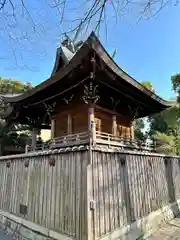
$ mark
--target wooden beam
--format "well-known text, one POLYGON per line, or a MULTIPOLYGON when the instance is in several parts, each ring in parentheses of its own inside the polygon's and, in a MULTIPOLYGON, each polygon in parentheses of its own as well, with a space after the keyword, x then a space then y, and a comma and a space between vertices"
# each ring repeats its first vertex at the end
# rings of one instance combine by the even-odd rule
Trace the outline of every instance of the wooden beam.
POLYGON ((32 149, 35 150, 37 141, 37 132, 36 134, 37 130, 34 128, 33 127, 32 134, 32 149))
POLYGON ((134 127, 132 123, 130 130, 131 138, 134 139, 134 127))
POLYGON ((88 115, 88 126, 89 126, 88 128, 91 134, 93 143, 97 142, 96 141, 96 131, 95 120, 94 115, 95 105, 93 104, 89 104, 88 115))
POLYGON ((98 105, 95 105, 95 109, 100 110, 104 112, 109 113, 111 115, 116 115, 116 117, 120 117, 127 118, 125 119, 130 121, 126 115, 123 115, 109 109, 107 109, 98 105))
POLYGON ((51 121, 51 138, 52 140, 55 136, 55 118, 52 118, 51 121))
POLYGON ((115 113, 112 117, 112 133, 115 137, 117 134, 117 127, 116 116, 115 113))
POLYGON ((68 113, 68 117, 67 126, 67 132, 68 134, 72 134, 72 117, 70 113, 68 113))

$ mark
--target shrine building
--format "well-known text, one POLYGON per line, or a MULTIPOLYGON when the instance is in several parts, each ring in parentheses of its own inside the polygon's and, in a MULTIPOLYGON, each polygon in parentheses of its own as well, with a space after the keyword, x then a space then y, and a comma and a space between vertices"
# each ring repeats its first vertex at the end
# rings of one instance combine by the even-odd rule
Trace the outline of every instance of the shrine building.
POLYGON ((139 145, 135 144, 133 124, 134 120, 140 118, 162 111, 172 105, 158 96, 153 92, 146 88, 125 72, 118 66, 104 48, 99 40, 94 33, 92 33, 85 42, 80 41, 74 44, 70 39, 65 39, 57 50, 56 59, 52 73, 48 79, 32 89, 20 95, 13 97, 4 97, 3 101, 9 105, 4 117, 8 125, 15 123, 29 125, 33 128, 31 151, 37 150, 37 142, 36 131, 44 129, 51 129, 51 140, 48 148, 56 148, 73 145, 90 143, 97 144, 109 144, 115 147, 130 147, 135 148, 139 145))

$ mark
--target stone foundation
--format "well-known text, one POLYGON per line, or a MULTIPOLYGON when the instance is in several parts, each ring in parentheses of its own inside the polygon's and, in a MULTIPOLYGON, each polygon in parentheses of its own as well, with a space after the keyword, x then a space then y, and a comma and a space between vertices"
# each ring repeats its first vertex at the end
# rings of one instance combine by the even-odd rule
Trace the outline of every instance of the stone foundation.
POLYGON ((0 210, 0 226, 1 230, 5 232, 8 235, 13 237, 13 239, 24 240, 72 240, 74 239, 64 235, 56 232, 31 222, 23 219, 14 215, 0 210))
POLYGON ((161 227, 178 215, 180 214, 180 199, 175 202, 166 206, 165 206, 157 211, 153 212, 146 217, 142 218, 135 222, 130 225, 126 226, 123 228, 115 231, 104 236, 99 239, 102 240, 136 240, 145 239, 155 232, 161 227))
MULTIPOLYGON (((165 206, 157 211, 153 212, 147 216, 121 229, 115 231, 104 236, 99 239, 102 240, 136 240, 145 239, 158 230, 158 229, 171 220, 180 213, 180 199, 175 202, 166 206, 165 206)), ((15 239, 28 240, 74 240, 74 239, 65 235, 56 232, 31 222, 23 219, 14 215, 0 210, 0 228, 7 234, 11 236, 15 239)))

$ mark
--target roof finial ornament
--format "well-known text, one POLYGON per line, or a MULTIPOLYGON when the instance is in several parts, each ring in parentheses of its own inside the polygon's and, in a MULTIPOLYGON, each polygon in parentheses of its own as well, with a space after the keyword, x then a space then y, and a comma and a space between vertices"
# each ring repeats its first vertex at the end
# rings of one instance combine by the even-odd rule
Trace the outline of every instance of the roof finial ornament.
POLYGON ((65 37, 65 40, 60 44, 63 46, 67 48, 69 49, 67 50, 69 50, 73 53, 75 53, 74 43, 73 42, 70 38, 66 33, 64 33, 65 37))

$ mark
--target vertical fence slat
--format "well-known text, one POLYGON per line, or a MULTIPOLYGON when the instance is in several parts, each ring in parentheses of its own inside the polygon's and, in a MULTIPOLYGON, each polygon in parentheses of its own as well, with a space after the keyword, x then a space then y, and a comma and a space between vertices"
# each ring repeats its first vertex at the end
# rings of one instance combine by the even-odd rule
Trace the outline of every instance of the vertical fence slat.
POLYGON ((7 164, 8 160, 0 161, 0 208, 5 211, 11 212, 41 225, 74 237, 79 240, 84 240, 87 236, 87 216, 90 215, 90 224, 92 231, 95 231, 96 238, 122 227, 128 223, 129 225, 136 220, 165 205, 170 201, 175 201, 180 195, 180 170, 179 159, 168 157, 168 163, 165 167, 164 158, 165 157, 151 154, 135 153, 126 154, 126 153, 101 150, 93 150, 93 163, 88 166, 89 151, 81 151, 77 150, 69 152, 58 152, 53 155, 55 158, 55 166, 50 166, 49 161, 50 157, 49 154, 39 155, 25 155, 24 159, 16 157, 12 160, 8 169, 7 164), (27 205, 28 211, 26 217, 20 214, 20 204, 27 205), (95 201, 95 209, 90 211, 88 203, 90 199, 95 201), (29 166, 25 167, 23 162, 29 158, 29 166), (125 156, 125 163, 122 162, 122 155, 125 156), (87 172, 87 168, 91 169, 90 176, 87 172), (90 182, 91 183, 87 183, 87 177, 90 182), (86 186, 90 186, 89 191, 86 186))
MULTIPOLYGON (((165 178, 164 158, 161 156, 151 154, 136 153, 126 154, 115 152, 108 152, 105 150, 98 150, 93 152, 93 182, 94 200, 99 204, 96 204, 96 212, 94 221, 96 234, 96 237, 100 237, 107 233, 122 227, 124 225, 133 223, 136 220, 146 216, 153 211, 167 204, 167 199, 168 197, 166 191, 168 183, 167 184, 168 179, 165 178), (120 163, 122 154, 127 158, 125 164, 120 163)), ((177 166, 177 161, 172 161, 173 167, 172 173, 173 183, 176 184, 174 196, 178 196, 180 189, 177 185, 177 181, 180 186, 180 178, 178 175, 177 166)))

